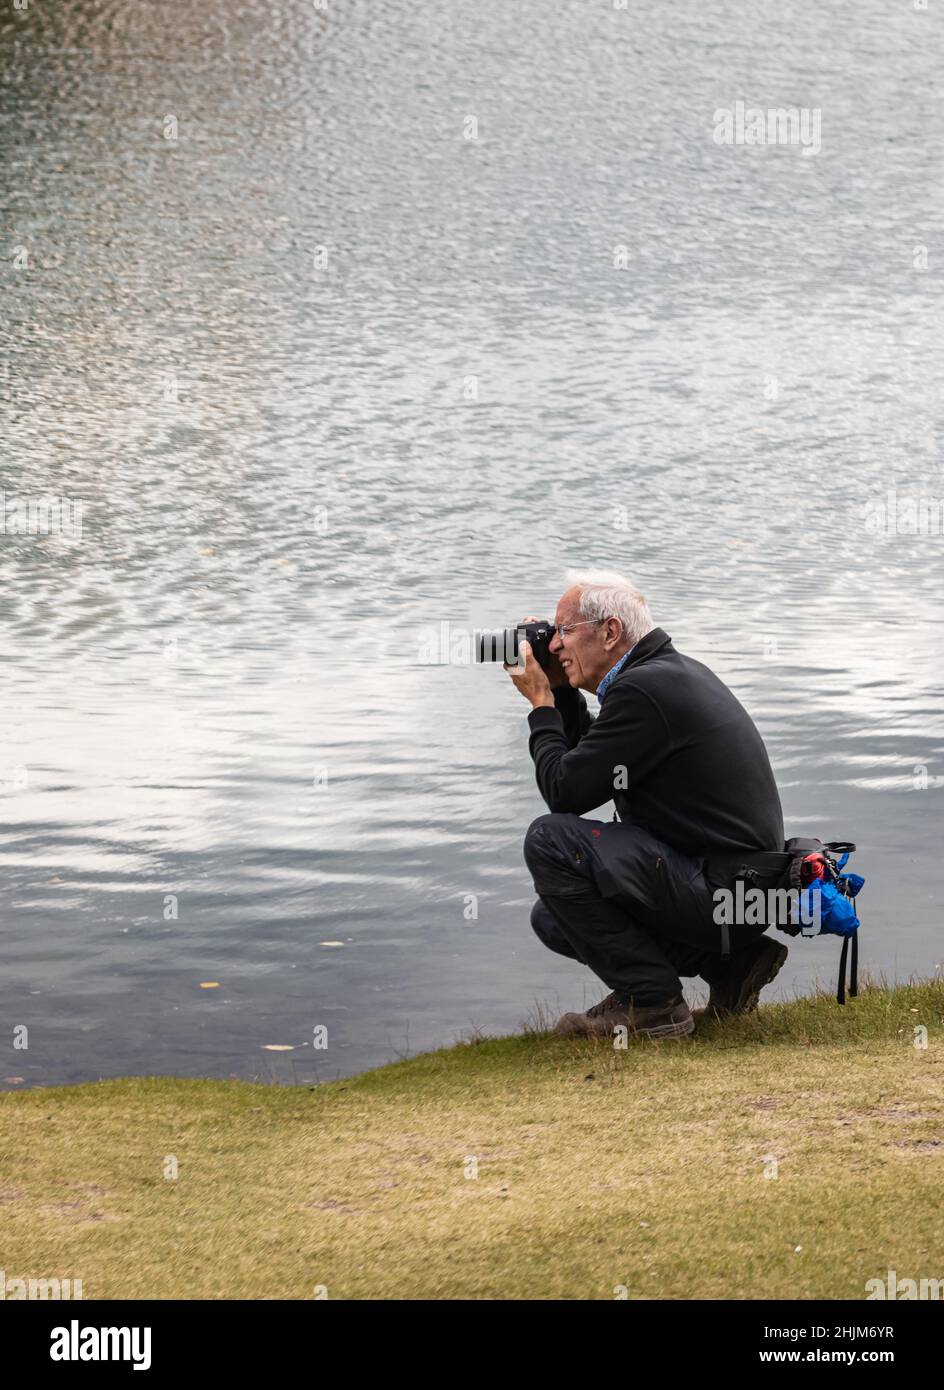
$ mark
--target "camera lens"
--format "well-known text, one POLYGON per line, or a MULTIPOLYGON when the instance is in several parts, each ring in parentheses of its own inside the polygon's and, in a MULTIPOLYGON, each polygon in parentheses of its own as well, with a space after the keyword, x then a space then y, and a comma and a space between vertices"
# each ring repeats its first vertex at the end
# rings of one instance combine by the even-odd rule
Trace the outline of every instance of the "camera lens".
POLYGON ((506 629, 483 633, 478 638, 478 662, 501 662, 512 664, 518 661, 518 628, 507 628, 506 629))

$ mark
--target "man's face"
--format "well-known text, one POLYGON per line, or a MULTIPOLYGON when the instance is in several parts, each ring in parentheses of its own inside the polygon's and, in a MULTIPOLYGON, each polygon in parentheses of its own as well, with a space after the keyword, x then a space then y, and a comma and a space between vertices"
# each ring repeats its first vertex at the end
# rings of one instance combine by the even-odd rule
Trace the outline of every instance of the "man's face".
POLYGON ((583 689, 594 693, 605 675, 628 648, 618 619, 611 618, 599 623, 587 622, 579 608, 580 589, 572 588, 562 596, 557 606, 555 620, 556 626, 578 624, 562 638, 556 632, 549 645, 550 651, 557 656, 571 687, 583 689))

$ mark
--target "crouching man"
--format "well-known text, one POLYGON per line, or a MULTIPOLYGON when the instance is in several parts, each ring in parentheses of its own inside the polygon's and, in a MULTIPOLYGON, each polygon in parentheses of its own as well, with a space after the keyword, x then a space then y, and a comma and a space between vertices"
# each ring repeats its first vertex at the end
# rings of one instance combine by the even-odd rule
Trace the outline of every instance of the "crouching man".
POLYGON ((537 935, 550 949, 587 965, 613 992, 585 1013, 565 1013, 556 1030, 567 1036, 608 1035, 617 1025, 651 1038, 680 1038, 694 1032, 695 1021, 682 995, 680 976, 703 978, 711 988, 707 1012, 716 1017, 755 1010, 760 989, 773 979, 788 954, 785 945, 764 935, 764 926, 715 923, 714 889, 732 886, 746 856, 757 851, 782 851, 784 834, 780 799, 766 750, 755 724, 730 690, 705 665, 676 651, 668 634, 653 624, 645 599, 630 581, 613 572, 570 575, 572 583, 560 600, 545 670, 524 641, 518 666, 504 667, 529 704, 530 748, 540 792, 549 809, 528 830, 523 851, 538 895, 530 920, 537 935), (607 822, 582 818, 612 799, 620 819, 607 822), (600 714, 591 717, 581 690, 596 693, 600 714))

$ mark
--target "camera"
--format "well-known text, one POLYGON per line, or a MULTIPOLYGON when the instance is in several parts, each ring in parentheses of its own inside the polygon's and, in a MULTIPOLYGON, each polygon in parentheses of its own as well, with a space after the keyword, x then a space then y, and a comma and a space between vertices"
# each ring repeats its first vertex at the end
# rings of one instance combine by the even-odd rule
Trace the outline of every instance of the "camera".
POLYGON ((510 665, 517 663, 519 655, 519 642, 527 640, 535 657, 542 668, 546 668, 550 657, 549 646, 556 629, 551 622, 542 620, 519 625, 492 632, 486 632, 479 635, 478 644, 478 662, 496 662, 501 661, 510 665))

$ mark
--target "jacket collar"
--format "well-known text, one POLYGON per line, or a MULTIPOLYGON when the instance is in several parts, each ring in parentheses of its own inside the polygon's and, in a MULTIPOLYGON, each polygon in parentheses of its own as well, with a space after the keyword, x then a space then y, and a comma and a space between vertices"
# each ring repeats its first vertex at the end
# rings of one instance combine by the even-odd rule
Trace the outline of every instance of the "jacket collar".
POLYGON ((658 652, 667 647, 671 648, 671 638, 662 628, 656 627, 632 648, 628 659, 618 674, 620 675, 628 669, 650 658, 658 652))

